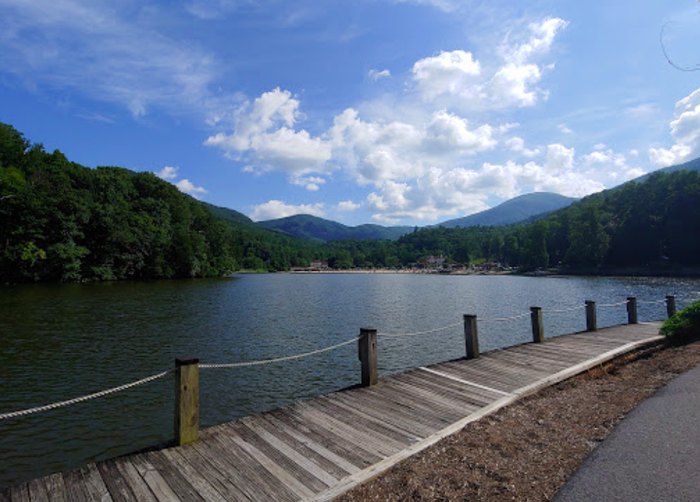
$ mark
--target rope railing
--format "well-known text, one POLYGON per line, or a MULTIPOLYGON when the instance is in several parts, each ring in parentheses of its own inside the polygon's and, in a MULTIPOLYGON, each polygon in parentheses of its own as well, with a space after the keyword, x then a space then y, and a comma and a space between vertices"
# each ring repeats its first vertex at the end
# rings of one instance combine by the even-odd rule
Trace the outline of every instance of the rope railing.
POLYGON ((597 307, 600 308, 612 308, 624 305, 627 305, 628 302, 627 301, 623 301, 621 302, 606 304, 597 304, 597 307))
POLYGON ((531 313, 527 311, 526 313, 514 315, 515 316, 496 318, 489 318, 483 319, 479 317, 478 322, 482 323, 497 322, 506 322, 521 319, 526 317, 530 317, 531 313))
POLYGON ((45 405, 17 411, 0 414, 0 420, 9 419, 51 410, 102 397, 119 392, 156 380, 163 377, 173 370, 168 370, 148 377, 143 379, 105 390, 87 395, 45 405))
MULTIPOLYGON (((354 343, 358 343, 358 354, 361 362, 362 386, 374 385, 378 380, 377 365, 377 330, 367 328, 360 330, 360 335, 333 345, 301 353, 260 360, 223 363, 210 363, 200 364, 198 358, 185 361, 176 360, 176 369, 168 370, 119 386, 71 399, 11 412, 0 413, 0 421, 20 417, 64 407, 116 393, 154 381, 174 372, 178 383, 176 395, 176 433, 180 445, 197 439, 198 417, 199 369, 217 369, 251 367, 302 359, 335 350, 354 343)), ((562 308, 543 309, 539 307, 531 307, 531 311, 506 317, 482 318, 477 319, 477 315, 465 315, 463 320, 467 354, 467 358, 479 357, 477 322, 482 323, 511 322, 526 318, 531 318, 534 343, 544 342, 542 314, 562 314, 586 308, 586 319, 587 331, 597 331, 596 308, 612 308, 627 305, 628 323, 633 324, 637 323, 637 304, 652 305, 666 303, 668 315, 673 315, 676 311, 676 297, 671 295, 661 300, 637 300, 632 296, 625 301, 597 305, 592 301, 586 301, 584 305, 578 305, 562 308)), ((416 332, 398 333, 379 333, 379 336, 390 338, 422 336, 445 331, 461 326, 463 322, 457 322, 436 328, 416 332)))
POLYGON ((204 369, 236 368, 271 364, 279 362, 294 360, 299 359, 334 350, 358 341, 360 337, 353 337, 352 339, 327 347, 303 353, 292 355, 268 359, 253 361, 245 361, 230 363, 199 364, 199 368, 204 369))
POLYGON ((422 335, 431 334, 437 332, 443 331, 464 325, 461 321, 456 323, 452 324, 429 330, 417 332, 403 333, 389 333, 379 332, 379 337, 390 337, 388 338, 397 337, 410 337, 422 335))
POLYGON ((553 313, 555 314, 566 313, 581 309, 585 309, 586 308, 585 304, 581 304, 579 305, 578 305, 566 308, 558 309, 544 309, 543 307, 543 312, 546 313, 553 313))

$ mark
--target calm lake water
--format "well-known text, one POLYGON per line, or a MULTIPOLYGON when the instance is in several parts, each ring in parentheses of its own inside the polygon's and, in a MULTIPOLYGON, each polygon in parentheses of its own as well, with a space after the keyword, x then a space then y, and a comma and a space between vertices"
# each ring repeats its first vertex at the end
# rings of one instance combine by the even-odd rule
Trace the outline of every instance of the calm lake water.
MULTIPOLYGON (((273 358, 329 346, 358 336, 361 326, 379 329, 379 365, 381 374, 464 356, 463 327, 412 337, 381 337, 381 333, 415 333, 461 322, 463 314, 478 314, 481 351, 529 341, 530 335, 529 317, 511 321, 494 320, 528 312, 531 305, 543 307, 546 337, 585 329, 584 309, 563 313, 546 313, 583 304, 584 300, 596 300, 599 305, 619 303, 632 294, 642 301, 654 301, 675 293, 679 309, 700 296, 700 280, 690 279, 408 275, 364 274, 314 275, 275 274, 238 276, 230 279, 133 283, 1 286, 0 290, 0 414, 80 396, 133 381, 172 368, 176 357, 198 357, 202 363, 221 363, 273 358)), ((0 421, 0 486, 165 442, 173 436, 173 376, 167 377, 117 394, 42 413, 0 421)), ((208 426, 355 384, 359 379, 359 363, 355 343, 336 350, 301 360, 246 368, 201 370, 201 426, 208 426)), ((626 323, 625 306, 599 308, 599 326, 626 323)), ((665 318, 665 305, 641 303, 639 307, 640 321, 665 318)))

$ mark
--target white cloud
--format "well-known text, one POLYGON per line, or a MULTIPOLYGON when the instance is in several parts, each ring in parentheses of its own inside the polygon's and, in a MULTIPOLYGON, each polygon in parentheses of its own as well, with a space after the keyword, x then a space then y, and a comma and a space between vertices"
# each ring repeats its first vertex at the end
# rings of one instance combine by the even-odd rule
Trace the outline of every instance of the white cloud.
POLYGON ((159 178, 169 181, 176 179, 178 175, 179 168, 171 166, 164 166, 161 170, 155 173, 159 178))
POLYGON ((208 192, 204 187, 195 185, 188 179, 182 179, 178 181, 174 181, 179 177, 179 167, 165 166, 159 171, 154 173, 156 176, 173 184, 182 192, 199 199, 208 192))
POLYGON ((337 205, 337 209, 340 211, 347 212, 354 211, 360 208, 361 204, 353 202, 352 200, 346 200, 344 201, 340 201, 337 205))
POLYGON ((301 186, 310 191, 318 191, 320 188, 320 186, 326 183, 326 179, 316 176, 309 176, 305 177, 301 176, 303 177, 292 178, 291 183, 297 186, 301 186))
POLYGON ((564 134, 573 134, 573 130, 568 127, 565 123, 561 123, 557 125, 558 130, 564 134))
POLYGON ((324 204, 320 203, 314 204, 302 204, 298 205, 288 204, 278 200, 271 200, 267 202, 256 206, 255 205, 251 214, 251 218, 255 221, 261 221, 282 218, 298 214, 308 214, 321 217, 325 215, 324 204))
POLYGON ((331 157, 331 146, 320 137, 312 137, 309 132, 303 129, 297 130, 294 127, 300 115, 299 110, 300 103, 288 91, 278 88, 262 94, 251 103, 245 103, 236 110, 234 132, 230 134, 219 133, 206 139, 205 145, 221 148, 226 153, 234 158, 243 156, 252 171, 283 171, 298 176, 310 173, 328 171, 326 163, 331 157))
POLYGON ((368 73, 368 77, 372 80, 376 81, 384 78, 388 78, 391 77, 391 72, 387 69, 382 70, 370 69, 368 73))
POLYGON ((541 151, 539 148, 529 149, 525 147, 525 143, 523 139, 519 137, 515 136, 506 140, 505 145, 511 150, 524 156, 529 158, 538 156, 541 151))
POLYGON ((574 155, 575 151, 574 148, 567 148, 563 145, 559 144, 549 144, 547 148, 545 164, 545 168, 552 170, 568 170, 572 169, 574 161, 574 155))
POLYGON ((174 184, 178 189, 184 193, 188 194, 198 199, 207 193, 207 191, 204 187, 194 185, 190 180, 186 179, 181 179, 174 184))
POLYGON ((469 52, 462 50, 444 51, 435 56, 425 58, 418 61, 413 65, 412 76, 417 88, 424 100, 439 103, 449 108, 464 110, 494 110, 532 106, 542 99, 547 99, 548 92, 535 86, 541 81, 545 70, 553 69, 553 65, 540 66, 533 61, 549 52, 557 34, 567 26, 567 22, 558 18, 546 18, 539 22, 530 24, 528 36, 521 42, 513 44, 506 40, 499 51, 501 61, 500 65, 489 64, 485 66, 469 52))
POLYGON ((128 9, 116 7, 109 2, 81 0, 54 0, 50 2, 29 2, 21 0, 3 0, 0 10, 0 51, 3 55, 2 72, 13 74, 25 85, 35 88, 44 88, 78 92, 93 99, 123 106, 135 117, 142 117, 153 107, 178 115, 184 113, 203 114, 208 117, 230 99, 214 92, 210 89, 219 75, 219 67, 212 55, 195 44, 174 39, 159 30, 155 21, 160 15, 156 7, 135 5, 128 9))
POLYGON ((674 119, 670 122, 671 135, 676 143, 669 148, 649 148, 649 157, 653 164, 662 167, 680 163, 700 155, 700 87, 676 103, 674 119))
POLYGON ((477 81, 476 79, 481 73, 480 63, 474 59, 472 53, 462 50, 456 50, 450 52, 442 51, 438 56, 423 58, 414 64, 412 70, 413 77, 423 95, 426 99, 431 100, 441 95, 465 94, 467 89, 472 89, 477 81))

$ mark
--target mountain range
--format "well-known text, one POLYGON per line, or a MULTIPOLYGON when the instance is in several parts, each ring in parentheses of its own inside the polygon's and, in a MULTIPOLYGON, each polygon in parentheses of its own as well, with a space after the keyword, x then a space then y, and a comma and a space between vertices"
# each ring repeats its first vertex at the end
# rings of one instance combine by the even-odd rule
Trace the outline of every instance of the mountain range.
MULTIPOLYGON (((262 227, 295 237, 311 239, 323 242, 342 240, 364 240, 371 239, 396 240, 402 236, 413 231, 416 227, 402 226, 385 226, 370 224, 355 226, 347 226, 337 222, 306 214, 258 222, 262 227)), ((576 199, 549 192, 537 192, 516 197, 487 210, 461 218, 446 221, 435 226, 454 228, 465 228, 475 226, 498 226, 516 223, 531 219, 572 204, 576 199)))

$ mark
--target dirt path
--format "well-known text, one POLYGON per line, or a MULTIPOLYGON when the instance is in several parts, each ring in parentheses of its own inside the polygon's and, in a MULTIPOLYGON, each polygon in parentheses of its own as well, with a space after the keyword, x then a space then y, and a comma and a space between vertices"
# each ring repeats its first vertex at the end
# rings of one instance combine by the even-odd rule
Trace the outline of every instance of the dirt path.
POLYGON ((683 347, 649 349, 631 354, 537 393, 464 428, 461 432, 408 459, 374 480, 356 488, 339 499, 343 501, 468 500, 550 500, 588 454, 634 406, 679 374, 700 364, 700 341, 683 347))

